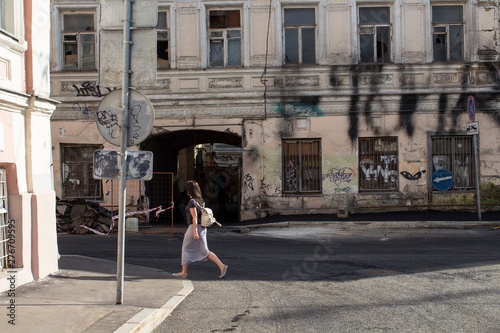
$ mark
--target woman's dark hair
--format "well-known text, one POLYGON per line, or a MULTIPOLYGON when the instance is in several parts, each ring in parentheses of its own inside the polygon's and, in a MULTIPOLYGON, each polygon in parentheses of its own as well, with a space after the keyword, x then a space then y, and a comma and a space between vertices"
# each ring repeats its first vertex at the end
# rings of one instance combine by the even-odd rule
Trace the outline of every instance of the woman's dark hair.
POLYGON ((186 191, 188 195, 194 199, 202 206, 204 202, 201 195, 201 190, 199 185, 196 181, 192 180, 189 180, 186 184, 186 191))

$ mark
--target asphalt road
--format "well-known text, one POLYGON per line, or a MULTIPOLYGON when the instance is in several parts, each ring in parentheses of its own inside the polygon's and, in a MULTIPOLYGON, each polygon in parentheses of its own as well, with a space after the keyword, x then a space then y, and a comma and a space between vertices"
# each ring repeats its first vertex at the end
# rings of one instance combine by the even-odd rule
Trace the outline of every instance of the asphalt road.
MULTIPOLYGON (((168 332, 426 332, 500 332, 500 230, 489 227, 466 229, 402 228, 385 228, 361 225, 345 227, 333 224, 319 227, 265 228, 250 229, 247 233, 227 228, 209 230, 209 246, 229 267, 227 278, 218 280, 218 269, 208 261, 190 266, 189 277, 193 282, 195 289, 172 314, 154 332, 168 332)), ((181 235, 174 239, 168 234, 159 235, 127 234, 125 262, 175 272, 179 270, 181 235)), ((116 235, 105 237, 94 235, 59 235, 60 254, 76 254, 112 260, 116 260, 116 235)))

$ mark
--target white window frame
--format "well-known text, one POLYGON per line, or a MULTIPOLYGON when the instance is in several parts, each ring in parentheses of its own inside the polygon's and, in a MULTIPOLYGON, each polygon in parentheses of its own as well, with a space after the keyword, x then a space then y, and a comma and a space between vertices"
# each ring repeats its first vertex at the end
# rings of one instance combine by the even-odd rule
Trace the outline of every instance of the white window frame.
POLYGON ((208 60, 207 61, 208 67, 213 68, 240 67, 244 67, 244 49, 243 12, 242 8, 228 7, 224 7, 222 8, 207 8, 207 56, 208 60), (217 11, 239 11, 240 27, 210 28, 210 16, 211 12, 215 12, 217 11), (229 39, 231 39, 228 35, 228 31, 239 31, 240 35, 239 39, 240 43, 240 64, 236 65, 229 65, 229 39), (210 48, 212 40, 218 40, 222 41, 223 45, 223 66, 215 66, 211 65, 210 48), (219 36, 213 36, 218 33, 222 34, 219 36))
POLYGON ((356 14, 357 16, 357 27, 358 31, 357 35, 358 45, 358 63, 365 64, 379 64, 377 57, 377 36, 378 28, 383 27, 389 27, 389 33, 390 49, 389 56, 390 58, 388 62, 380 62, 380 64, 386 64, 394 62, 394 45, 393 38, 394 40, 393 23, 393 10, 392 6, 386 5, 379 5, 375 6, 358 6, 356 14), (361 24, 360 19, 360 9, 369 9, 372 8, 388 8, 390 17, 389 23, 381 23, 361 24), (368 29, 373 27, 374 31, 374 35, 373 52, 374 57, 372 62, 366 62, 362 61, 361 54, 361 33, 363 29, 368 29))
POLYGON ((0 4, 3 4, 2 9, 0 12, 1 17, 0 20, 2 26, 0 26, 0 43, 4 44, 20 52, 24 52, 27 48, 24 38, 24 27, 23 4, 22 0, 1 0, 0 4))
POLYGON ((282 64, 290 66, 305 65, 313 65, 318 64, 318 47, 319 49, 317 34, 318 36, 318 15, 319 9, 315 6, 284 6, 281 13, 282 17, 281 33, 282 35, 282 64), (314 24, 310 25, 285 26, 285 11, 292 9, 303 9, 305 10, 310 9, 314 9, 314 24), (286 43, 285 39, 286 35, 285 30, 292 27, 296 27, 298 30, 298 51, 298 63, 287 63, 286 58, 286 43), (314 55, 314 63, 303 63, 302 40, 302 28, 314 28, 314 42, 315 46, 314 55))
MULTIPOLYGON (((98 19, 100 12, 98 5, 78 4, 80 5, 60 6, 55 6, 52 12, 52 27, 53 45, 52 54, 53 58, 51 62, 52 64, 52 71, 64 71, 64 62, 63 37, 62 39, 63 31, 63 18, 64 14, 94 14, 95 40, 95 71, 99 70, 98 69, 99 48, 98 19)), ((71 72, 75 72, 73 69, 71 72)))
POLYGON ((172 58, 171 45, 172 44, 171 37, 172 37, 170 29, 170 12, 169 8, 158 8, 158 15, 165 15, 166 23, 165 27, 159 27, 160 18, 158 20, 158 24, 156 28, 157 34, 157 48, 158 50, 158 45, 160 41, 164 42, 165 41, 167 42, 167 46, 166 53, 168 59, 163 59, 158 56, 157 59, 157 69, 162 70, 171 68, 172 61, 171 56, 172 58), (161 37, 160 34, 165 34, 168 36, 165 38, 161 37))
POLYGON ((461 4, 446 5, 438 4, 440 5, 435 4, 431 6, 430 10, 431 32, 431 36, 432 40, 431 42, 432 58, 432 62, 439 62, 443 63, 452 62, 461 62, 465 61, 466 39, 465 33, 466 33, 465 21, 465 17, 466 13, 465 10, 465 6, 461 4), (433 7, 462 7, 462 22, 434 23, 433 18, 433 7), (450 26, 462 26, 462 45, 461 60, 450 60, 451 53, 450 36, 450 31, 449 33, 450 26), (435 28, 445 28, 446 42, 446 46, 447 50, 446 60, 438 60, 440 61, 434 59, 434 44, 435 28))

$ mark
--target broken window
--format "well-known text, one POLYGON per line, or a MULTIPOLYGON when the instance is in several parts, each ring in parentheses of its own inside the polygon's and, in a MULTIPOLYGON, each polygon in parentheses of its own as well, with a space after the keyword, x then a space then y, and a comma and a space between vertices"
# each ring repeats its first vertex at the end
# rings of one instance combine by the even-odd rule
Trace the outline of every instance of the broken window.
POLYGON ((463 10, 462 6, 432 6, 432 13, 433 45, 433 58, 435 62, 442 62, 463 61, 464 45, 464 33, 463 10))
POLYGON ((359 138, 359 191, 398 191, 398 145, 396 137, 373 137, 371 138, 359 138))
POLYGON ((241 41, 242 37, 240 14, 240 10, 213 10, 209 12, 209 67, 227 67, 242 66, 242 53, 241 49, 242 45, 241 41))
POLYGON ((391 32, 390 7, 359 7, 359 27, 360 63, 391 63, 391 32))
POLYGON ((283 141, 283 193, 293 194, 306 193, 321 193, 321 141, 318 139, 291 139, 283 141))
POLYGON ((158 13, 158 22, 156 27, 157 35, 157 68, 160 69, 170 68, 169 49, 169 40, 168 11, 164 10, 160 10, 158 13))
POLYGON ((315 8, 290 8, 288 9, 284 9, 284 60, 285 64, 316 64, 316 54, 315 39, 316 33, 315 12, 315 8))
POLYGON ((460 136, 431 136, 432 147, 431 159, 432 165, 433 185, 434 189, 441 190, 470 190, 475 189, 475 173, 474 160, 473 137, 469 135, 464 135, 460 136))
POLYGON ((62 28, 63 30, 62 36, 63 50, 63 70, 95 70, 96 68, 95 52, 96 44, 96 38, 94 14, 90 13, 72 14, 63 14, 62 28))
POLYGON ((61 148, 61 172, 63 179, 63 191, 62 196, 66 199, 75 198, 102 199, 102 187, 101 180, 92 178, 94 174, 93 167, 93 154, 95 150, 103 148, 99 145, 63 145, 61 148))

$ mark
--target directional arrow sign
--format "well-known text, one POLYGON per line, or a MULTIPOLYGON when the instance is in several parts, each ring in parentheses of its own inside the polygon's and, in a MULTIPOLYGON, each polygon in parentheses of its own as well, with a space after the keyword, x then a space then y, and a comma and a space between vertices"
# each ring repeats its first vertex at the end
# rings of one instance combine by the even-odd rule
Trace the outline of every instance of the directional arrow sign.
POLYGON ((448 170, 444 169, 440 169, 440 170, 435 171, 432 176, 432 184, 435 189, 441 191, 446 191, 450 189, 453 185, 454 183, 453 174, 448 170))

